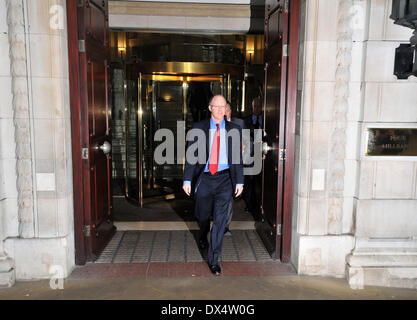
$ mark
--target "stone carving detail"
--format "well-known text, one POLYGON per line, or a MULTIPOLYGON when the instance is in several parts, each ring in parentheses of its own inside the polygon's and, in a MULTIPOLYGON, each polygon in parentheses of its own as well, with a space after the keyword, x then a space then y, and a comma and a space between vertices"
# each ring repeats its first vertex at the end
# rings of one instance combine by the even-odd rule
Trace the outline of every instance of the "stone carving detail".
POLYGON ((353 0, 339 0, 337 35, 337 47, 336 68, 334 96, 334 105, 332 121, 333 125, 331 136, 331 148, 329 158, 329 185, 328 190, 329 194, 328 221, 328 234, 341 234, 343 231, 343 205, 344 201, 343 196, 344 186, 345 166, 344 162, 346 155, 345 149, 346 143, 346 124, 348 105, 350 74, 353 29, 351 24, 353 15, 353 0))
POLYGON ((23 4, 21 0, 7 0, 7 19, 8 29, 10 65, 12 80, 13 108, 14 112, 13 116, 15 131, 16 153, 16 163, 18 202, 19 230, 19 236, 27 238, 34 236, 33 215, 33 191, 31 141, 28 96, 27 73, 24 20, 23 4))

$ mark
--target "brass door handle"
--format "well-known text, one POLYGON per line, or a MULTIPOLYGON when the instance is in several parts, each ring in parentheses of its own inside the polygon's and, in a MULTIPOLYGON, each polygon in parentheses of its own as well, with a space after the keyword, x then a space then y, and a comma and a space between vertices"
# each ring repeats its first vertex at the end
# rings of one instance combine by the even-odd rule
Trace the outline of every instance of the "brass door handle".
POLYGON ((105 141, 102 145, 97 148, 101 150, 102 150, 105 155, 108 155, 111 151, 111 144, 107 141, 105 141))
POLYGON ((267 144, 267 142, 263 142, 262 147, 262 151, 263 155, 266 155, 269 151, 278 149, 276 147, 272 147, 267 144))

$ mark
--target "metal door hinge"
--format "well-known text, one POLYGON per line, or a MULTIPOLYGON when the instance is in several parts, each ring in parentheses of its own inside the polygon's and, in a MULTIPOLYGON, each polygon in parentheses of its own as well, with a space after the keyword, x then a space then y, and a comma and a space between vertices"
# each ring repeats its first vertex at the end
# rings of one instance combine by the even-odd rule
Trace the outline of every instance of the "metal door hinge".
POLYGON ((87 225, 83 227, 83 230, 84 234, 86 237, 90 237, 91 233, 91 229, 90 225, 87 225))
POLYGON ((286 160, 286 149, 280 148, 279 151, 279 159, 282 161, 286 160))
POLYGON ((83 160, 87 160, 88 158, 88 148, 82 148, 82 158, 83 160))
POLYGON ((289 45, 285 44, 283 46, 283 55, 284 57, 288 57, 288 46, 289 45))
POLYGON ((280 224, 278 224, 277 229, 277 235, 282 235, 282 225, 280 224))
POLYGON ((85 53, 85 40, 79 40, 78 43, 78 48, 80 53, 85 53))

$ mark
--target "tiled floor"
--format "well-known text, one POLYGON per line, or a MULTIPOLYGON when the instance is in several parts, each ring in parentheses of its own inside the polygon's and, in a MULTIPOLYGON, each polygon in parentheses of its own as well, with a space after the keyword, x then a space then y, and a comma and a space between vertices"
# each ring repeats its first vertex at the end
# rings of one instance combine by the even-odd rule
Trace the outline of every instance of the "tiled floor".
MULTIPOLYGON (((165 230, 161 231, 151 230, 146 231, 118 231, 106 247, 96 262, 97 263, 130 263, 173 262, 201 262, 206 260, 206 252, 203 252, 198 248, 196 239, 197 235, 196 230, 165 230)), ((221 261, 228 262, 253 261, 272 261, 255 230, 232 230, 232 236, 225 236, 223 241, 221 261)))
MULTIPOLYGON (((194 203, 192 199, 178 196, 175 200, 165 200, 144 204, 143 207, 139 207, 129 202, 123 197, 114 197, 112 213, 115 221, 132 222, 145 222, 149 221, 156 222, 184 222, 195 221, 194 212, 194 203)), ((233 220, 240 221, 253 221, 253 215, 245 211, 245 202, 241 199, 234 200, 234 207, 233 220)))

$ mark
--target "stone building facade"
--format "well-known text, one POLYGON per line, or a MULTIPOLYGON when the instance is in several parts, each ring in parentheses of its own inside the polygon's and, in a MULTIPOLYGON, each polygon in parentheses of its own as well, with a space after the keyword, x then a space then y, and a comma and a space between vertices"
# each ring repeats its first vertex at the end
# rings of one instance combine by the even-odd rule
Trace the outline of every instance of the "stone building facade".
POLYGON ((299 144, 298 169, 293 227, 292 259, 300 274, 347 277, 352 287, 360 287, 366 284, 390 286, 416 286, 417 259, 416 250, 417 220, 414 216, 417 212, 416 157, 376 157, 366 156, 367 128, 415 128, 417 124, 417 79, 399 80, 393 75, 395 49, 401 43, 408 42, 412 34, 412 30, 394 24, 390 17, 392 2, 384 0, 358 1, 307 1, 304 38, 301 44, 304 48, 303 67, 300 71, 299 84, 302 96, 298 137, 299 144))
MULTIPOLYGON (((399 81, 393 74, 395 48, 410 39, 413 30, 396 25, 390 20, 391 0, 303 0, 302 5, 302 31, 300 35, 298 124, 296 133, 297 151, 294 195, 291 261, 299 274, 344 277, 354 289, 368 285, 417 287, 417 157, 371 157, 366 155, 367 128, 417 128, 417 77, 399 81)), ((64 0, 0 0, 0 286, 10 286, 17 280, 50 278, 51 272, 67 278, 75 266, 73 202, 72 168, 66 12, 64 0)))

